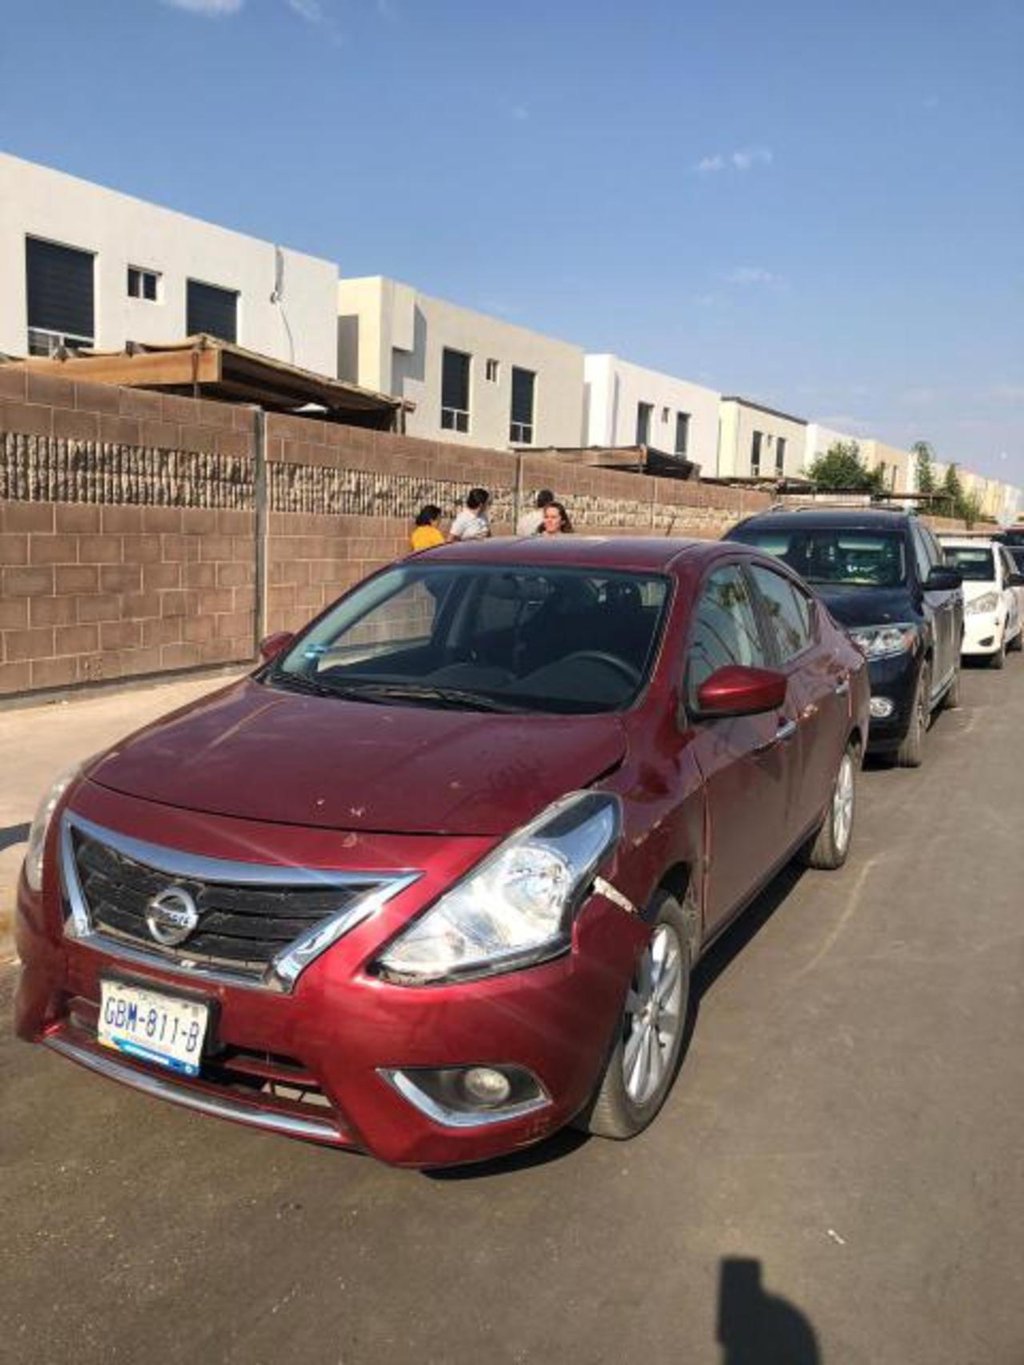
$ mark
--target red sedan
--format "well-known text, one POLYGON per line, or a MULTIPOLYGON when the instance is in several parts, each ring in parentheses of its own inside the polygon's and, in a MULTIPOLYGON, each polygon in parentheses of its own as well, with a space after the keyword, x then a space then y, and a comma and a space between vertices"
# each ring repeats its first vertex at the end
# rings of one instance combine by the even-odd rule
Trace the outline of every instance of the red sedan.
POLYGON ((35 819, 18 895, 18 1032, 105 1076, 194 1109, 418 1167, 481 1160, 537 1141, 568 1122, 620 1139, 643 1130, 664 1102, 681 1058, 695 961, 779 868, 798 852, 816 867, 839 867, 850 845, 856 775, 869 730, 865 661, 806 587, 781 562, 735 543, 559 537, 455 544, 410 557, 362 582, 297 636, 273 637, 254 675, 148 727, 55 784, 35 819))

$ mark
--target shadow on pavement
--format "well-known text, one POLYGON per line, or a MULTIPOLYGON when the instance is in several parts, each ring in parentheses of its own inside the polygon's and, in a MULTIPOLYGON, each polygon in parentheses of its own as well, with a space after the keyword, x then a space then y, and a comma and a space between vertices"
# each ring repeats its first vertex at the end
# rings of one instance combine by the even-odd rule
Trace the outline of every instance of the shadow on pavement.
POLYGON ((29 822, 23 824, 0 828, 0 853, 8 848, 27 841, 31 826, 29 822))
POLYGON ((717 1339, 723 1350, 721 1365, 821 1365, 823 1358, 819 1350, 817 1337, 807 1317, 789 1301, 777 1295, 765 1293, 761 1280, 761 1262, 753 1258, 728 1257, 721 1259, 717 1321, 717 1339))

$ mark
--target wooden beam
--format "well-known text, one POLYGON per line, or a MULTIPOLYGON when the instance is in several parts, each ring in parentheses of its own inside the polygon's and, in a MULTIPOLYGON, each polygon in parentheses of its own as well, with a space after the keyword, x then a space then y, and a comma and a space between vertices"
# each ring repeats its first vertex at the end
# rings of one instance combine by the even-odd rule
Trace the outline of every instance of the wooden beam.
POLYGON ((67 378, 124 386, 154 387, 214 383, 220 379, 221 353, 214 349, 198 351, 187 350, 140 352, 134 355, 96 356, 76 356, 66 359, 33 357, 17 363, 35 372, 43 372, 67 378))

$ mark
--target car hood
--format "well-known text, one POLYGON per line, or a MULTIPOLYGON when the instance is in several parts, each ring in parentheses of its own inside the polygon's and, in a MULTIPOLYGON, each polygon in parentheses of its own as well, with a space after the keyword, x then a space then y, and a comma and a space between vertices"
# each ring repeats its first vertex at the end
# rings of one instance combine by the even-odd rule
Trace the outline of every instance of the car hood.
POLYGON ((859 588, 832 588, 815 584, 814 588, 836 620, 847 629, 865 626, 916 621, 921 613, 914 607, 909 589, 859 588))
POLYGON ((124 794, 187 809, 263 821, 362 831, 479 835, 499 835, 512 831, 565 792, 584 787, 622 762, 626 748, 624 727, 616 714, 580 716, 496 714, 406 706, 378 705, 277 691, 247 679, 152 724, 102 756, 88 770, 89 780, 124 794))

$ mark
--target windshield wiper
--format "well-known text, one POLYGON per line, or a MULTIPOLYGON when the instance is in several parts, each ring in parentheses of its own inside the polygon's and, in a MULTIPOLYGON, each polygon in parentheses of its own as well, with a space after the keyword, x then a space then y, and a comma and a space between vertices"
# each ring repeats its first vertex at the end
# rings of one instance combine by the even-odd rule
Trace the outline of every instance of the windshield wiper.
POLYGON ((379 700, 376 696, 362 697, 362 689, 358 686, 332 683, 326 680, 316 679, 305 674, 282 672, 270 674, 268 682, 317 696, 348 699, 362 699, 374 704, 379 700))
POLYGON ((368 682, 359 685, 359 692, 364 688, 372 692, 374 699, 434 703, 455 708, 496 712, 516 712, 522 710, 520 706, 489 695, 470 690, 423 683, 384 682, 379 683, 368 682))

